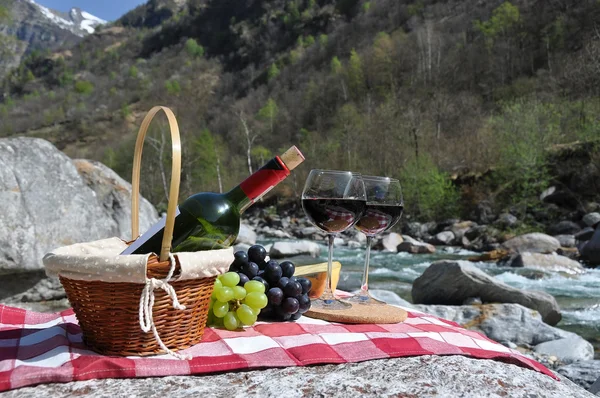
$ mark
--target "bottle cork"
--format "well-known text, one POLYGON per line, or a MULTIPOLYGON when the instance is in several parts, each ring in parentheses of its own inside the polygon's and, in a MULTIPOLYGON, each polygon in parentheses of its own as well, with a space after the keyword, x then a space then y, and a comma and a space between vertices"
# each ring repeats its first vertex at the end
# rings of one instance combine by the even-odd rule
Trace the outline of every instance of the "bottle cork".
POLYGON ((294 169, 306 159, 296 146, 292 146, 292 147, 288 149, 285 153, 280 156, 280 158, 285 164, 290 171, 294 169))

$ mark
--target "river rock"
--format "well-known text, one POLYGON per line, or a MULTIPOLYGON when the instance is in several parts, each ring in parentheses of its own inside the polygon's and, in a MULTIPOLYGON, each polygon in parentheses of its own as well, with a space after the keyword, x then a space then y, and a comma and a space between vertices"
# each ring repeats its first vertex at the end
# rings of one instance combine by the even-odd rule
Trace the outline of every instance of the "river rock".
POLYGON ((600 222, 600 213, 596 212, 592 212, 585 215, 582 220, 585 224, 586 226, 595 228, 600 222))
POLYGON ((459 222, 452 225, 449 230, 454 234, 455 238, 455 244, 461 241, 466 232, 466 231, 478 225, 475 222, 471 221, 461 221, 463 222, 459 222))
POLYGON ((551 326, 543 322, 539 313, 523 306, 518 304, 485 304, 481 305, 460 305, 456 306, 444 305, 413 305, 414 309, 455 322, 468 329, 481 332, 489 338, 507 346, 511 343, 521 347, 531 347, 545 342, 578 336, 576 334, 551 326))
POLYGON ((546 342, 536 345, 534 349, 537 353, 549 355, 553 355, 559 358, 563 363, 567 364, 578 361, 583 361, 592 360, 594 357, 594 350, 592 344, 578 336, 573 336, 566 338, 546 342))
POLYGON ((384 302, 390 305, 394 305, 403 307, 408 308, 413 308, 414 306, 410 303, 399 296, 395 293, 391 291, 380 289, 369 289, 369 292, 372 297, 376 299, 384 302))
POLYGON ((600 379, 600 360, 587 360, 585 361, 580 361, 559 367, 556 371, 570 380, 588 390, 592 393, 596 393, 590 389, 595 381, 600 379))
POLYGON ((403 229, 402 229, 404 234, 407 235, 412 236, 418 239, 421 238, 421 228, 422 224, 418 222, 412 222, 404 224, 403 229))
POLYGON ((359 249, 363 247, 363 243, 362 245, 360 242, 352 240, 351 240, 347 242, 347 244, 348 248, 353 249, 359 249))
POLYGON ((274 243, 270 249, 269 256, 273 258, 282 258, 300 255, 309 255, 312 257, 318 257, 321 252, 321 247, 315 242, 304 240, 299 241, 287 241, 274 243))
POLYGON ((291 234, 289 232, 276 228, 266 226, 259 230, 262 236, 266 237, 284 239, 291 239, 293 238, 291 234))
POLYGON ((568 234, 566 235, 558 235, 554 236, 559 242, 560 246, 563 248, 572 248, 576 246, 576 240, 574 235, 570 235, 568 234))
POLYGON ((600 227, 597 227, 594 233, 588 242, 582 247, 581 252, 581 257, 585 260, 592 265, 600 265, 600 227))
POLYGON ((509 213, 503 213, 498 216, 498 218, 494 223, 494 225, 496 225, 503 229, 516 227, 518 223, 518 218, 513 215, 509 213))
POLYGON ((288 368, 276 368, 193 376, 178 376, 143 378, 90 380, 64 383, 46 384, 10 391, 3 394, 3 398, 75 396, 93 398, 126 396, 130 398, 172 397, 200 397, 204 396, 233 397, 257 396, 262 397, 319 397, 344 398, 353 396, 375 397, 494 397, 528 398, 552 396, 564 398, 590 398, 594 396, 569 380, 556 380, 539 372, 499 361, 469 358, 461 355, 424 355, 420 356, 384 359, 333 365, 322 365, 288 368))
POLYGON ((476 221, 480 224, 490 224, 497 218, 492 209, 491 203, 488 201, 483 201, 478 203, 476 207, 474 217, 476 221))
POLYGON ((577 242, 578 241, 586 241, 590 240, 593 235, 595 231, 595 229, 591 227, 586 227, 576 234, 574 236, 577 242))
POLYGON ((256 244, 257 236, 256 232, 247 224, 241 223, 239 232, 235 243, 238 244, 242 243, 250 245, 256 244))
MULTIPOLYGON (((74 161, 58 150, 50 142, 35 138, 20 137, 0 139, 0 202, 4 205, 0 217, 0 271, 5 273, 41 269, 43 265, 41 260, 44 254, 60 246, 117 236, 127 240, 131 239, 131 185, 105 166, 97 162, 81 160, 74 161)), ((140 201, 140 233, 149 228, 158 218, 157 211, 143 197, 140 201)))
POLYGON ((522 267, 538 269, 545 271, 558 272, 564 272, 570 274, 580 274, 585 272, 585 270, 579 262, 572 260, 567 257, 559 255, 555 253, 551 254, 532 253, 526 252, 516 255, 515 258, 510 262, 510 266, 515 267, 522 267))
POLYGON ((403 236, 397 233, 393 232, 383 236, 379 242, 377 246, 378 249, 382 249, 386 251, 396 253, 398 250, 398 245, 404 242, 403 236))
POLYGON ((455 241, 455 236, 453 232, 451 231, 443 231, 435 235, 434 239, 434 243, 438 245, 452 245, 455 241))
POLYGON ((593 383, 589 389, 590 392, 595 395, 600 396, 600 377, 598 377, 598 379, 593 383))
POLYGON ((430 244, 418 241, 407 235, 403 235, 403 242, 397 246, 397 252, 407 252, 413 254, 430 254, 435 252, 436 250, 434 246, 430 244))
POLYGON ((553 235, 574 234, 580 231, 581 227, 578 224, 571 221, 562 221, 549 227, 548 229, 549 235, 553 235))
POLYGON ((299 235, 303 238, 310 238, 319 233, 319 230, 315 227, 311 227, 313 226, 309 227, 305 227, 301 229, 300 228, 299 235))
POLYGON ((560 246, 559 241, 554 237, 541 233, 529 233, 515 237, 503 243, 502 246, 509 250, 520 253, 526 252, 547 253, 555 252, 560 246))
POLYGON ((412 290, 412 301, 416 304, 432 304, 459 305, 469 297, 480 297, 484 303, 516 303, 538 311, 546 323, 554 325, 561 320, 560 310, 554 297, 547 293, 535 291, 527 291, 514 288, 494 279, 468 262, 444 261, 433 262, 413 283, 412 290))

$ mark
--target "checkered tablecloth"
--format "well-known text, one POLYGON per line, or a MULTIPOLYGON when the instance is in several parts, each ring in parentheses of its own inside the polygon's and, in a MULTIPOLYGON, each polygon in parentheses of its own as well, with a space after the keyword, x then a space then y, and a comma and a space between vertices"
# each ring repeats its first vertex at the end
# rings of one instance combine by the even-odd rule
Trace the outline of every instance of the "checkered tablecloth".
POLYGON ((36 312, 0 305, 0 391, 44 383, 106 378, 126 378, 173 375, 187 375, 255 368, 300 366, 318 364, 355 362, 385 358, 422 355, 463 355, 476 358, 495 359, 538 371, 555 378, 557 377, 541 364, 491 340, 476 332, 467 330, 454 323, 418 312, 410 312, 406 322, 395 324, 344 325, 303 317, 296 322, 274 323, 258 323, 241 331, 207 328, 201 343, 183 351, 193 356, 192 360, 178 360, 166 355, 147 357, 110 357, 97 354, 87 349, 82 342, 81 332, 72 309, 52 314, 36 312))

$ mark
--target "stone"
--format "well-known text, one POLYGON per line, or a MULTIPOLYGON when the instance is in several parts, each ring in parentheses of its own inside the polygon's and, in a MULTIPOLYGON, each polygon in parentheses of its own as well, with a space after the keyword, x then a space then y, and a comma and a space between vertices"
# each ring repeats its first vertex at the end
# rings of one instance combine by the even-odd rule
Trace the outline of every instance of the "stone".
POLYGON ((540 196, 540 200, 545 203, 554 204, 560 207, 574 209, 578 208, 580 204, 579 199, 571 192, 567 190, 560 190, 553 186, 544 191, 540 196))
POLYGON ((280 229, 268 227, 263 227, 260 231, 263 236, 267 237, 283 239, 291 239, 293 238, 291 234, 287 232, 280 229))
POLYGON ((303 238, 307 238, 311 237, 319 232, 319 230, 315 227, 305 227, 300 230, 299 235, 303 238))
POLYGON ((430 304, 459 305, 471 297, 480 297, 483 303, 516 303, 538 311, 545 322, 551 325, 557 324, 561 318, 560 310, 554 297, 544 292, 522 290, 512 287, 494 279, 468 262, 462 261, 450 261, 444 260, 432 263, 413 283, 412 290, 412 301, 416 304, 430 304))
POLYGON ((491 203, 487 201, 483 201, 478 203, 476 207, 474 217, 476 221, 480 224, 490 224, 496 219, 496 215, 494 213, 492 209, 491 203))
POLYGON ((380 242, 382 249, 386 251, 396 253, 398 250, 398 245, 404 242, 402 235, 397 233, 393 232, 383 236, 380 242))
POLYGON ((554 236, 559 242, 560 246, 563 248, 572 248, 576 246, 576 243, 575 236, 570 234, 566 234, 564 235, 558 235, 554 236))
POLYGON ((449 230, 454 234, 455 238, 455 243, 460 242, 464 236, 466 232, 466 231, 478 225, 475 222, 471 221, 462 221, 464 222, 459 222, 452 225, 449 230))
POLYGON ((595 393, 591 388, 595 381, 600 379, 600 360, 587 360, 583 361, 580 361, 558 367, 556 372, 566 377, 570 380, 588 390, 593 394, 595 393))
POLYGON ((407 235, 402 235, 404 241, 396 247, 398 252, 407 252, 413 254, 428 254, 435 253, 436 250, 434 246, 430 244, 418 241, 414 239, 407 235))
POLYGON ((257 235, 255 231, 247 224, 241 223, 239 232, 237 238, 235 242, 237 244, 243 243, 245 244, 252 245, 256 244, 257 239, 257 235))
POLYGON ((586 226, 595 228, 600 222, 600 213, 596 212, 592 212, 585 215, 582 220, 586 226))
POLYGON ((503 213, 498 216, 498 218, 494 223, 494 225, 496 225, 504 229, 516 227, 518 223, 518 218, 513 215, 509 213, 503 213))
POLYGON ((435 243, 439 245, 451 245, 455 242, 455 238, 456 238, 453 232, 451 231, 444 231, 435 235, 434 240, 435 243))
POLYGON ((433 221, 431 221, 421 225, 421 235, 425 236, 426 235, 432 235, 435 231, 437 228, 437 223, 433 221))
POLYGON ((598 379, 590 386, 589 391, 593 394, 600 396, 600 377, 598 377, 598 379))
POLYGON ((412 236, 418 239, 421 238, 421 223, 417 222, 412 222, 405 224, 403 228, 403 233, 407 235, 412 236))
POLYGON ((557 356, 563 363, 567 364, 579 361, 583 361, 592 360, 594 357, 594 350, 592 344, 579 336, 573 336, 565 338, 542 343, 535 346, 534 351, 541 354, 557 356))
POLYGON ((582 247, 581 252, 581 256, 585 261, 591 265, 600 265, 600 227, 597 227, 596 230, 588 242, 582 247))
POLYGON ((4 300, 6 304, 24 302, 36 302, 56 300, 60 300, 66 298, 66 294, 58 278, 48 278, 50 277, 42 279, 32 287, 23 292, 4 300))
POLYGON ((295 256, 300 255, 308 255, 312 257, 317 257, 321 254, 321 249, 320 245, 314 242, 306 240, 301 240, 299 241, 295 241, 275 242, 270 249, 269 254, 270 257, 275 259, 295 256))
POLYGON ((574 236, 575 240, 578 241, 586 241, 590 240, 593 235, 595 231, 595 229, 591 227, 586 227, 576 234, 574 236))
POLYGON ((344 239, 336 237, 335 239, 334 237, 334 241, 333 243, 334 247, 343 246, 345 245, 345 243, 344 239))
POLYGON ((502 244, 502 247, 512 251, 520 253, 524 252, 547 253, 555 252, 560 246, 559 241, 554 237, 541 233, 530 233, 521 235, 508 240, 502 244))
POLYGON ((355 241, 351 240, 347 242, 347 246, 352 249, 359 249, 363 247, 363 246, 364 245, 357 241, 355 241))
POLYGON ((512 343, 522 347, 534 346, 545 342, 578 336, 575 334, 549 325, 543 322, 539 313, 535 311, 518 304, 484 304, 482 305, 459 305, 455 306, 445 305, 413 305, 414 309, 455 322, 468 329, 478 331, 482 333, 491 339, 505 345, 512 343))
POLYGON ((395 293, 391 291, 380 289, 369 289, 369 292, 372 297, 376 299, 384 302, 390 305, 394 305, 403 307, 408 308, 413 308, 413 305, 399 296, 395 293))
POLYGON ((562 221, 549 227, 548 231, 550 235, 575 234, 581 230, 581 228, 578 224, 571 221, 562 221))
MULTIPOLYGON (((38 138, 19 137, 15 138, 0 139, 0 202, 4 205, 0 217, 0 271, 5 273, 43 269, 42 258, 44 254, 58 247, 75 243, 96 240, 116 236, 127 240, 131 240, 131 185, 105 166, 97 162, 81 160, 74 161, 58 150, 49 142, 38 138)), ((140 201, 140 234, 158 220, 157 211, 143 197, 140 201)))
POLYGON ((264 369, 193 376, 177 376, 142 378, 89 380, 65 383, 43 384, 5 392, 2 398, 77 396, 92 398, 126 396, 132 398, 185 396, 194 397, 211 396, 310 397, 322 397, 341 398, 357 396, 372 397, 379 396, 394 397, 497 397, 526 398, 552 396, 564 398, 591 398, 591 394, 567 379, 556 380, 546 375, 529 369, 498 361, 472 358, 460 355, 424 355, 420 356, 373 360, 352 363, 264 369))
POLYGON ((511 261, 510 266, 515 267, 523 267, 544 270, 542 271, 562 272, 574 275, 583 273, 586 271, 579 262, 572 260, 567 257, 556 254, 546 254, 525 252, 519 254, 511 261))

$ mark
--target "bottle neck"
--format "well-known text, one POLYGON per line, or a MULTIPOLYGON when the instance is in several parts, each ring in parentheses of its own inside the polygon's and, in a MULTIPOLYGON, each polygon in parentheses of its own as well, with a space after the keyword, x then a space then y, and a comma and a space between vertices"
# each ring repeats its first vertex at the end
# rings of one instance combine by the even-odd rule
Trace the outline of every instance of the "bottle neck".
POLYGON ((279 157, 275 157, 267 162, 264 166, 251 175, 239 185, 235 187, 230 191, 225 194, 228 199, 235 204, 241 214, 254 203, 262 197, 280 182, 286 178, 290 173, 290 171, 279 157))

